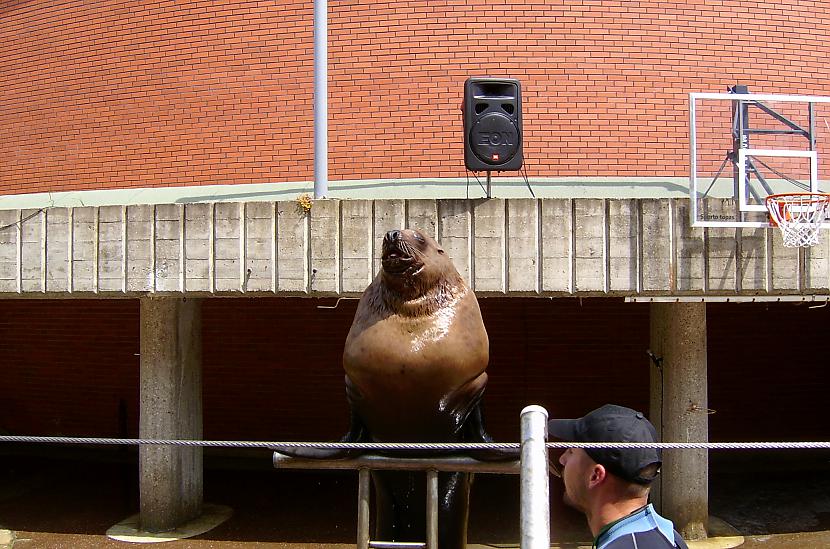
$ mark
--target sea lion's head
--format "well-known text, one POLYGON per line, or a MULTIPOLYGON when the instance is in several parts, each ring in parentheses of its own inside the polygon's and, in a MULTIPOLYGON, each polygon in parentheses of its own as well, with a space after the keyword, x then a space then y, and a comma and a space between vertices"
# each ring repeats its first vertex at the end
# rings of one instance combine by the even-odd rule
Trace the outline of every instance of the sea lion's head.
POLYGON ((432 293, 436 290, 446 291, 456 287, 459 283, 463 284, 452 262, 438 243, 431 237, 418 230, 402 229, 389 231, 383 239, 381 262, 383 270, 383 279, 388 288, 399 294, 402 299, 409 300, 432 293), (450 288, 445 288, 449 284, 450 288))

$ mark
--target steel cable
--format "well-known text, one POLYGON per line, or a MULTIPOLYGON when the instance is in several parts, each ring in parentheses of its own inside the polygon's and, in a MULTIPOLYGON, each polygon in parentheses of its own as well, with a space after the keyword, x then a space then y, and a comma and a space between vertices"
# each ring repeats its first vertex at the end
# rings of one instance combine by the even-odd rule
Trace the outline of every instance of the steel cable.
MULTIPOLYGON (((287 448, 351 449, 392 451, 397 450, 430 450, 453 451, 492 449, 520 449, 520 443, 363 443, 331 442, 245 441, 221 441, 166 439, 136 439, 77 437, 61 437, 0 435, 0 443, 42 443, 65 444, 110 445, 153 445, 272 449, 287 448)), ((699 449, 720 450, 759 449, 830 449, 830 442, 818 441, 800 441, 798 442, 678 442, 644 443, 601 442, 597 443, 571 442, 547 442, 545 446, 549 449, 584 448, 621 448, 699 449)))

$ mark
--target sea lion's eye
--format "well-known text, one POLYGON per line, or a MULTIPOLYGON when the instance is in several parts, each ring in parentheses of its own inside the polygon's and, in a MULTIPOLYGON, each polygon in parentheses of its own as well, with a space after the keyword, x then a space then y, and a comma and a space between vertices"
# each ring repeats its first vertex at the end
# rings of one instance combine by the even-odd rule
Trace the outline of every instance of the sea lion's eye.
POLYGON ((418 242, 422 244, 425 243, 425 240, 419 232, 414 232, 413 236, 418 242))

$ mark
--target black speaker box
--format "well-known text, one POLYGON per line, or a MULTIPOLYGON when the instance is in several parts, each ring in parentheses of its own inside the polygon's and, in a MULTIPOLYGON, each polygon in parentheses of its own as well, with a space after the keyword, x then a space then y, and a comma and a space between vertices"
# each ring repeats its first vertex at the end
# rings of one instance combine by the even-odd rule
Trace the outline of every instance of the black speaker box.
POLYGON ((515 79, 489 78, 467 78, 464 87, 464 98, 462 107, 464 131, 464 155, 466 169, 474 171, 515 171, 521 169, 523 162, 523 150, 520 82, 515 79))

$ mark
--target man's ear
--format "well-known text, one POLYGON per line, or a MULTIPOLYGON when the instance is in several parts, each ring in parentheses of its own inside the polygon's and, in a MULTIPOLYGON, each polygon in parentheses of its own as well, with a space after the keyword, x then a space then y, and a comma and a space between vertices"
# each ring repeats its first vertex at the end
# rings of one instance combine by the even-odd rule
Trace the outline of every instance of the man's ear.
POLYGON ((589 478, 589 487, 594 487, 599 485, 603 483, 607 477, 608 473, 604 466, 600 464, 594 464, 591 470, 591 474, 589 478))

